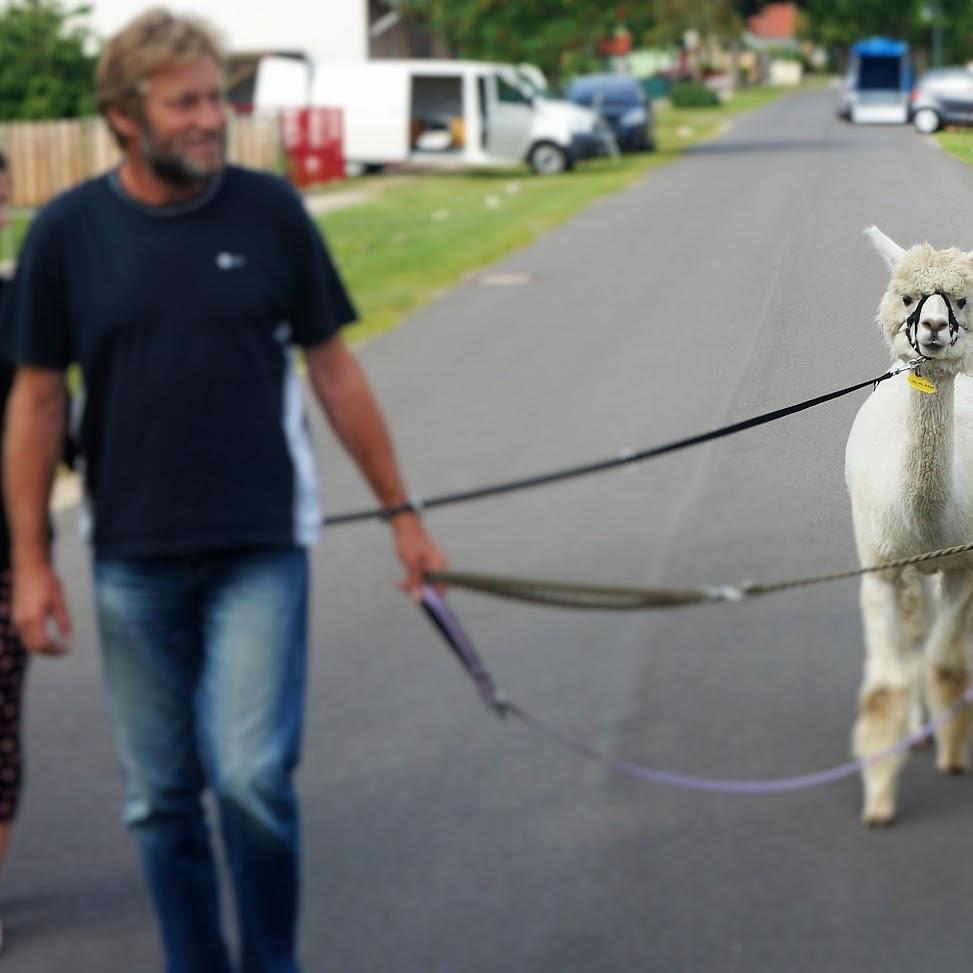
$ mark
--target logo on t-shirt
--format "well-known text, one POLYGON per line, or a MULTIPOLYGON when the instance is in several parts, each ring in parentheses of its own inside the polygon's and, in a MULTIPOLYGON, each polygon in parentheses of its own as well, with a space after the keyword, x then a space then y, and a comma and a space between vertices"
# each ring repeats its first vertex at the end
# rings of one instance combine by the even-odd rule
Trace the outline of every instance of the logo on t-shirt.
POLYGON ((221 251, 216 256, 215 260, 217 267, 221 270, 228 270, 240 268, 246 265, 247 261, 244 254, 231 253, 226 251, 221 251))

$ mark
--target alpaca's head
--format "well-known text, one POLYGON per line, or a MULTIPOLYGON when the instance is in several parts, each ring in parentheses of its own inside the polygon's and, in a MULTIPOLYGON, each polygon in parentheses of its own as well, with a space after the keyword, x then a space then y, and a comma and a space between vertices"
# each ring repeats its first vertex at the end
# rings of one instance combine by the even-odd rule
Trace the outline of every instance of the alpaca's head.
POLYGON ((872 225, 865 231, 887 263, 891 273, 890 281, 878 309, 877 320, 895 358, 908 359, 920 354, 934 360, 936 371, 973 373, 973 254, 953 248, 938 250, 924 242, 905 250, 872 225))

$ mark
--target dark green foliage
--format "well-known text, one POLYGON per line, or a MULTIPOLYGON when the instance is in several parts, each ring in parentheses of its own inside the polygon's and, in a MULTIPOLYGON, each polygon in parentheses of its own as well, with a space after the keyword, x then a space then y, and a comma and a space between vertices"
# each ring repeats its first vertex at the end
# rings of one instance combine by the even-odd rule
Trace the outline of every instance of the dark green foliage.
POLYGON ((87 7, 66 8, 59 0, 12 0, 0 12, 0 120, 27 120, 75 117, 93 114, 96 109, 93 87, 94 58, 85 53, 86 33, 70 24, 76 17, 87 12, 87 7))
POLYGON ((458 56, 471 59, 536 64, 553 82, 567 74, 596 67, 599 63, 595 45, 599 39, 612 36, 616 29, 627 28, 638 46, 650 23, 649 0, 620 0, 612 4, 600 0, 402 0, 402 7, 408 15, 420 17, 445 38, 458 56))
POLYGON ((672 105, 677 108, 706 108, 720 105, 720 99, 716 93, 702 84, 691 82, 681 82, 673 85, 670 90, 669 97, 672 105))
POLYGON ((648 39, 653 43, 668 44, 680 44, 686 32, 692 30, 704 37, 712 36, 726 38, 739 34, 744 25, 745 19, 741 5, 727 0, 649 0, 654 23, 648 39))
POLYGON ((915 47, 930 50, 933 43, 933 32, 937 24, 942 46, 943 64, 960 64, 973 57, 973 5, 967 0, 803 0, 809 36, 829 46, 845 48, 856 41, 874 35, 882 35, 908 41, 915 47))

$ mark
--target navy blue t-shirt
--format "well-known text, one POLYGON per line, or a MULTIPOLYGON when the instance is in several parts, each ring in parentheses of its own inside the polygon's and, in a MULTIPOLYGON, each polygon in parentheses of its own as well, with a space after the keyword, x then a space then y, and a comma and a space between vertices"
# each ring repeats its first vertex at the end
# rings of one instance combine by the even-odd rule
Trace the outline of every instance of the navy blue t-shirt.
POLYGON ((356 316, 323 241, 296 194, 280 178, 230 166, 198 196, 179 206, 146 207, 126 195, 115 173, 94 179, 55 199, 37 215, 26 241, 4 307, 3 332, 16 363, 59 369, 80 362, 86 391, 80 434, 95 549, 102 556, 152 557, 259 546, 309 544, 316 538, 321 518, 316 475, 299 387, 292 365, 292 344, 310 346, 327 340, 356 316))

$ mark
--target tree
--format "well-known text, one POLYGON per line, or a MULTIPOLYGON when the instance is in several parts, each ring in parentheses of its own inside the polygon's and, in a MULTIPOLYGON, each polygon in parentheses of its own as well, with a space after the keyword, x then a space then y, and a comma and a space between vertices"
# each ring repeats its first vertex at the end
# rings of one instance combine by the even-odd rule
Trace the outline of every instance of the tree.
POLYGON ((882 35, 908 40, 918 24, 921 3, 917 0, 805 0, 803 5, 807 14, 810 32, 815 39, 827 45, 847 46, 863 38, 874 35, 882 35))
POLYGON ((581 65, 590 66, 596 61, 597 40, 611 35, 619 28, 626 28, 639 40, 650 23, 649 0, 632 0, 606 3, 601 0, 403 0, 403 8, 408 15, 420 17, 445 38, 460 56, 475 59, 536 63, 552 80, 581 65))
POLYGON ((847 48, 857 40, 878 34, 907 41, 917 48, 934 48, 934 33, 941 43, 944 63, 961 63, 973 57, 973 7, 968 0, 804 0, 809 36, 831 48, 847 48))
POLYGON ((701 37, 722 36, 737 25, 732 5, 728 0, 652 0, 651 7, 654 17, 654 26, 650 36, 659 43, 682 44, 686 33, 691 30, 701 37))
POLYGON ((86 7, 67 8, 58 0, 12 0, 0 13, 0 120, 22 120, 76 117, 94 113, 96 108, 93 86, 94 58, 86 53, 87 31, 71 23, 79 16, 90 12, 86 7))
MULTIPOLYGON (((682 45, 688 31, 692 31, 702 40, 713 39, 729 48, 733 89, 739 87, 738 66, 741 38, 748 16, 758 11, 763 4, 760 0, 651 0, 651 11, 655 25, 649 37, 655 42, 682 45)), ((695 74, 700 70, 699 61, 694 61, 695 74)))

